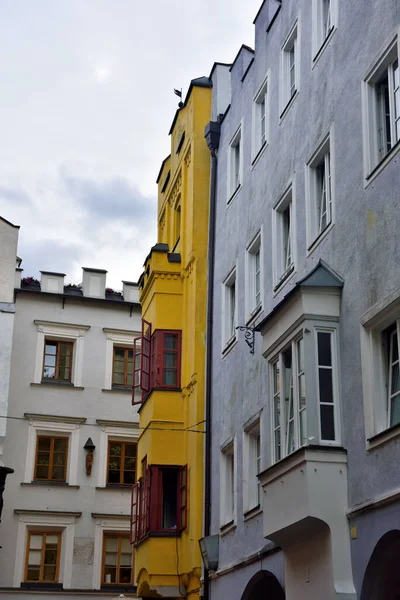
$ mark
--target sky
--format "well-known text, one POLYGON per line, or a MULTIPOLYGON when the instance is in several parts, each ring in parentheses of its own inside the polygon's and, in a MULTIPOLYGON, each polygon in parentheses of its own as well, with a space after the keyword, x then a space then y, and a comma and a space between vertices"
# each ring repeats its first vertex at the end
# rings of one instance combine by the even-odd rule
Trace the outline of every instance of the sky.
POLYGON ((3 42, 0 57, 1 92, 0 97, 0 215, 20 227, 18 254, 23 260, 24 276, 40 277, 39 270, 67 273, 66 283, 80 283, 82 266, 108 270, 107 286, 118 290, 122 288, 121 280, 137 281, 145 258, 156 239, 156 179, 162 160, 170 153, 168 132, 179 100, 173 93, 173 88, 183 88, 184 96, 191 79, 209 74, 214 62, 232 62, 242 42, 254 47, 254 19, 261 0, 85 0, 0 0, 0 38, 3 42))

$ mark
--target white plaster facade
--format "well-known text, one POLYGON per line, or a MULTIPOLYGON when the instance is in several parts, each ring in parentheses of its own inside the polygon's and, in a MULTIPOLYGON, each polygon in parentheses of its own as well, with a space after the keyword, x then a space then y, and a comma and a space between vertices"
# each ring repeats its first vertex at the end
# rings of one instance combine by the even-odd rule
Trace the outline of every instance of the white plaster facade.
MULTIPOLYGON (((1 527, 0 576, 0 597, 26 599, 30 597, 51 599, 69 597, 112 598, 124 593, 126 597, 136 597, 133 588, 120 589, 101 586, 101 578, 104 532, 129 533, 131 486, 107 487, 106 480, 108 440, 134 442, 139 435, 137 408, 132 406, 129 387, 116 389, 112 384, 113 345, 129 348, 140 331, 141 313, 134 283, 124 282, 125 296, 106 291, 106 271, 84 268, 82 286, 64 287, 64 274, 42 272, 41 284, 28 284, 17 277, 14 332, 9 335, 11 367, 8 413, 4 460, 16 472, 7 479, 1 527), (57 589, 25 588, 23 584, 25 569, 27 534, 29 530, 61 531, 61 554, 57 589), (34 480, 37 435, 50 435, 68 438, 68 457, 65 483, 34 480), (73 342, 73 358, 71 382, 67 384, 42 381, 45 340, 73 342), (89 437, 95 446, 92 473, 86 474, 86 452, 84 446, 89 437)), ((14 294, 15 251, 11 279, 11 301, 14 294)))

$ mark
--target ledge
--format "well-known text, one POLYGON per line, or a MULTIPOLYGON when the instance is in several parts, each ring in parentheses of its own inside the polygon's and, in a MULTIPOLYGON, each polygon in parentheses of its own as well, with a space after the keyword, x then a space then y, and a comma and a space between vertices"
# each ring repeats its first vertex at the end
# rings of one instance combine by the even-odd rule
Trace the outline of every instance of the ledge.
POLYGON ((14 513, 18 515, 34 515, 62 517, 71 517, 78 518, 82 516, 82 512, 64 511, 40 510, 39 510, 14 509, 14 513))
POLYGON ((379 174, 400 150, 400 140, 398 140, 390 150, 384 157, 372 170, 365 178, 366 182, 366 186, 379 174))
POLYGON ((105 419, 96 419, 96 423, 101 426, 116 427, 126 427, 134 429, 138 429, 139 425, 139 423, 138 422, 128 421, 117 421, 105 419))
POLYGON ((318 63, 319 59, 324 52, 332 38, 333 35, 336 30, 336 25, 333 25, 330 30, 328 34, 320 46, 316 54, 313 59, 313 63, 312 68, 318 63))
POLYGON ((80 391, 82 391, 86 388, 78 386, 76 386, 72 385, 74 384, 68 384, 53 382, 47 382, 35 383, 31 382, 30 386, 35 387, 48 387, 62 389, 80 391))
POLYGON ((126 393, 132 394, 132 388, 124 387, 119 388, 115 387, 113 387, 110 389, 103 388, 101 391, 105 393, 121 393, 128 394, 126 393))
POLYGON ((128 491, 130 494, 132 487, 132 485, 128 484, 130 485, 118 485, 100 486, 96 486, 95 488, 96 490, 119 491, 119 492, 124 491, 128 491))
POLYGON ((98 513, 92 512, 91 514, 92 518, 99 519, 128 519, 132 518, 130 514, 118 514, 102 513, 98 513))
POLYGON ((231 195, 228 199, 227 202, 227 207, 229 207, 234 199, 238 194, 242 187, 242 184, 240 184, 231 195))
POLYGON ((397 502, 400 498, 400 488, 396 488, 398 489, 393 490, 386 494, 381 495, 370 501, 365 502, 355 506, 350 509, 346 512, 347 518, 350 519, 354 518, 372 510, 376 510, 382 507, 392 503, 397 502))
POLYGON ((388 428, 383 431, 378 433, 367 439, 368 444, 367 447, 368 450, 372 450, 379 446, 384 444, 399 436, 400 434, 400 424, 396 424, 388 428))
POLYGON ((251 520, 252 518, 257 516, 263 513, 263 510, 261 505, 260 504, 247 511, 243 514, 243 519, 245 522, 251 520))
POLYGON ((299 90, 298 92, 297 88, 289 100, 286 104, 279 117, 280 123, 281 123, 289 111, 296 98, 297 98, 299 94, 299 90))
MULTIPOLYGON (((78 324, 61 322, 57 322, 42 320, 33 320, 34 324, 40 326, 56 326, 62 328, 75 328, 79 329, 88 330, 92 327, 88 325, 86 325, 78 324)), ((60 294, 56 294, 54 295, 58 295, 60 294)), ((21 290, 24 291, 26 290, 21 290)))
POLYGON ((232 532, 236 529, 237 526, 234 520, 233 520, 229 522, 220 527, 220 536, 222 537, 232 532))
POLYGON ((30 420, 45 421, 50 422, 71 423, 80 424, 85 423, 88 419, 81 417, 77 417, 41 414, 35 413, 24 413, 24 417, 30 420))
POLYGON ((63 482, 40 481, 39 481, 34 481, 30 482, 21 482, 20 486, 28 486, 49 487, 57 487, 73 489, 78 489, 81 487, 78 485, 71 485, 67 483, 63 482))
POLYGON ((223 358, 229 354, 231 350, 235 347, 238 342, 238 337, 236 334, 235 337, 231 338, 231 339, 226 345, 222 351, 222 358, 223 358))

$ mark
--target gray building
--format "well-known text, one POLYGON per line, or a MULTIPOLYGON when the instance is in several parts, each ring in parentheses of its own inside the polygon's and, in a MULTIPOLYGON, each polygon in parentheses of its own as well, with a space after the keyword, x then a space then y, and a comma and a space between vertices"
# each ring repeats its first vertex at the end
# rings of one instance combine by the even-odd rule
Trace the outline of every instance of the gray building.
MULTIPOLYGON (((217 152, 211 422, 211 535, 219 534, 219 565, 210 575, 210 599, 253 600, 260 598, 393 600, 400 599, 400 576, 394 564, 400 547, 400 380, 399 371, 400 283, 399 206, 400 94, 399 83, 400 3, 392 0, 265 0, 255 18, 255 51, 243 45, 230 68, 231 90, 230 106, 223 115, 212 114, 221 135, 217 152)), ((217 68, 211 74, 218 101, 217 68)))
POLYGON ((132 404, 133 340, 140 332, 140 309, 137 284, 123 281, 123 293, 106 287, 106 271, 84 268, 80 285, 66 285, 64 274, 42 271, 40 282, 23 275, 22 268, 16 270, 15 299, 15 319, 12 344, 10 385, 3 461, 16 472, 7 479, 1 527, 0 574, 0 597, 25 599, 33 595, 39 599, 72 597, 111 598, 123 593, 128 597, 135 597, 133 553, 130 543, 130 488, 136 479, 136 444, 139 433, 137 409, 132 404))

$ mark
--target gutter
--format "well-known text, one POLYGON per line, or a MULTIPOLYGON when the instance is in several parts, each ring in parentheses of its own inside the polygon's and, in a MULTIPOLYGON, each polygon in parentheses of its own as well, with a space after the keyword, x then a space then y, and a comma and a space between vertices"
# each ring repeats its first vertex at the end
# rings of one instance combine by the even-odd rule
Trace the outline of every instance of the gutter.
MULTIPOLYGON (((206 336, 206 374, 205 397, 205 423, 206 427, 205 448, 205 470, 204 493, 204 538, 210 535, 211 510, 211 403, 212 381, 212 355, 214 288, 215 228, 217 171, 217 152, 220 136, 220 122, 210 121, 205 129, 205 138, 211 154, 210 191, 208 246, 208 268, 207 291, 207 313, 206 336)), ((210 600, 210 584, 209 571, 204 569, 204 600, 210 600)))

